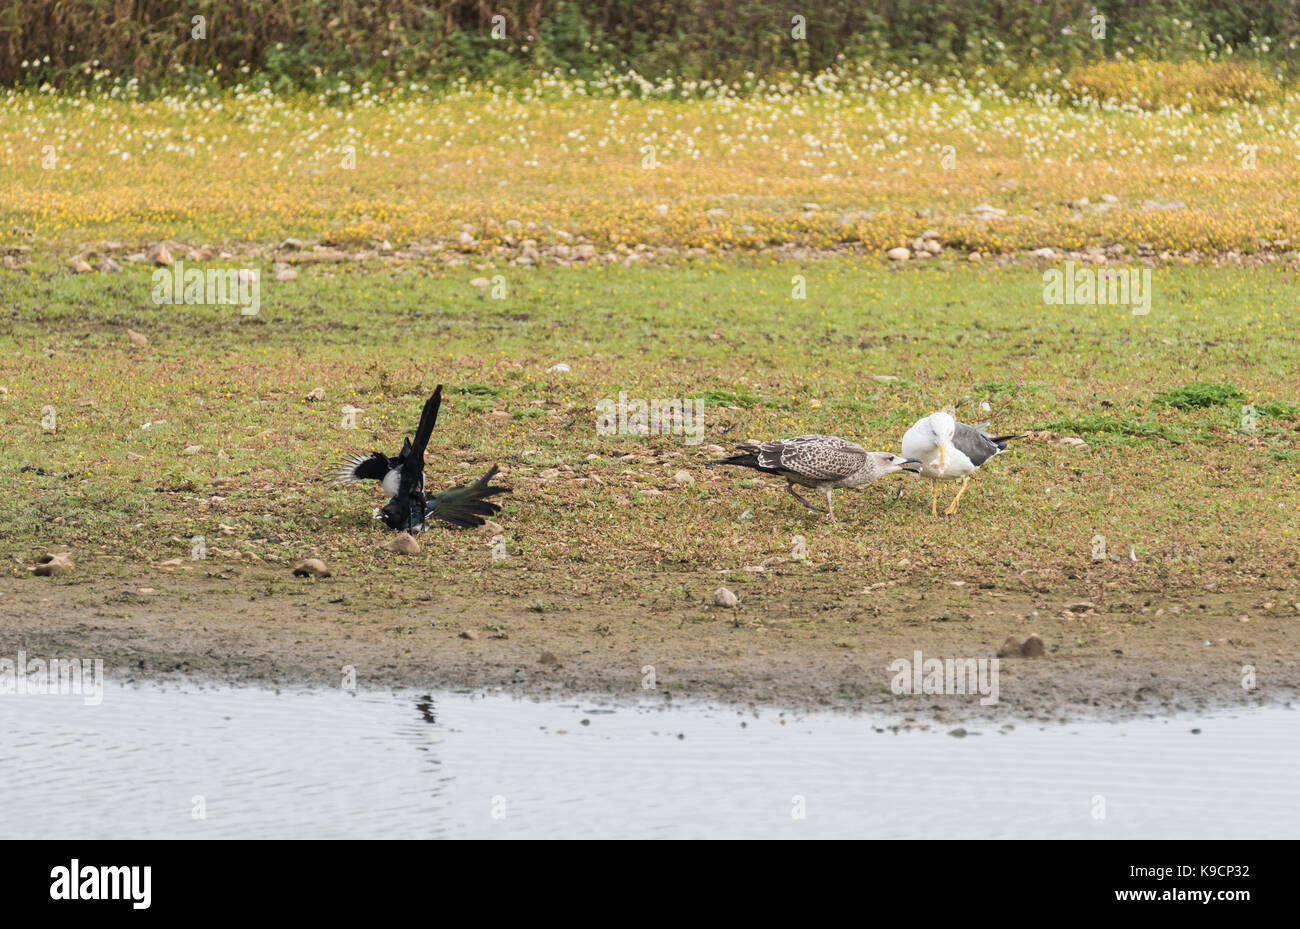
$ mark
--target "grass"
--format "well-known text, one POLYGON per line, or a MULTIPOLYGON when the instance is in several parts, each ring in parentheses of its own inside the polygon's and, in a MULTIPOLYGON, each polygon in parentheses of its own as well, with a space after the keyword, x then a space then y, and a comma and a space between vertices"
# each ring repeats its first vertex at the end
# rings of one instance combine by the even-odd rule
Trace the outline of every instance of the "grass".
POLYGON ((1184 440, 1174 427, 1149 421, 1140 421, 1134 417, 1120 417, 1104 415, 1085 415, 1058 419, 1047 424, 1046 428, 1057 431, 1090 435, 1126 436, 1141 439, 1153 437, 1162 438, 1175 444, 1181 444, 1184 440))
MULTIPOLYGON (((1234 404, 1239 406, 1244 400, 1244 394, 1232 383, 1203 383, 1199 382, 1182 386, 1173 390, 1158 393, 1154 399, 1158 403, 1184 410, 1234 404)), ((1280 404, 1275 408, 1282 409, 1280 404)))
POLYGON ((148 272, 135 266, 118 275, 73 275, 52 266, 0 274, 0 304, 8 309, 0 341, 1 522, 0 553, 16 576, 42 551, 63 549, 130 568, 189 556, 193 536, 204 535, 214 563, 320 555, 377 584, 405 569, 448 591, 472 592, 474 571, 527 569, 520 588, 563 589, 579 574, 606 578, 628 594, 663 570, 695 571, 705 587, 722 571, 789 555, 796 534, 807 539, 808 561, 791 570, 891 578, 1036 579, 1047 586, 1109 570, 1123 583, 1248 585, 1293 570, 1300 506, 1297 458, 1300 345, 1294 337, 1294 289, 1279 268, 1170 267, 1156 272, 1157 301, 1150 316, 1120 308, 1043 306, 1041 274, 1025 269, 893 267, 839 260, 791 263, 754 258, 648 267, 510 269, 506 300, 472 286, 470 268, 307 266, 295 282, 266 282, 260 316, 243 318, 235 307, 154 305, 148 272), (821 521, 789 500, 780 483, 739 471, 703 469, 711 445, 819 430, 891 450, 914 419, 944 405, 1000 431, 1032 433, 978 474, 957 517, 934 522, 920 488, 895 501, 896 481, 837 497, 838 524, 821 521), (487 534, 429 533, 417 567, 400 568, 375 546, 385 538, 368 516, 380 496, 371 488, 332 488, 321 480, 337 457, 374 448, 394 452, 436 382, 448 387, 429 455, 430 486, 468 480, 499 461, 513 490, 499 519, 511 547, 507 563, 491 562, 487 534), (698 447, 671 435, 600 435, 595 404, 622 392, 633 398, 705 398, 707 434, 698 447), (1234 405, 1163 405, 1158 397, 1229 396, 1194 384, 1228 385, 1269 417, 1270 429, 1245 433, 1234 405), (1096 533, 1140 560, 1111 568, 1090 561, 1096 533), (1057 445, 1057 435, 1086 435, 1086 447, 1057 445), (795 275, 803 275, 807 299, 791 297, 795 275), (356 407, 355 429, 344 428, 344 406, 356 407), (148 346, 132 345, 127 328, 146 335, 148 346), (53 406, 56 429, 41 424, 53 406))
MULTIPOLYGON (((238 252, 294 236, 395 258, 430 258, 452 266, 489 256, 508 260, 525 254, 530 240, 564 258, 583 245, 646 254, 697 249, 712 253, 785 247, 885 251, 933 229, 949 249, 997 254, 1044 246, 1072 249, 1116 243, 1178 253, 1288 252, 1300 241, 1300 185, 1294 183, 1300 98, 1293 90, 1203 111, 1181 106, 1143 107, 1044 93, 1013 96, 986 78, 935 80, 847 69, 795 86, 746 84, 737 90, 668 83, 629 91, 631 76, 591 82, 548 78, 519 91, 477 86, 434 97, 425 91, 323 95, 190 91, 150 101, 9 91, 0 95, 0 248, 68 258, 123 244, 132 250, 164 239, 238 252), (1006 211, 1002 218, 975 214, 983 203, 1006 211)), ((1147 86, 1130 65, 1105 64, 1107 87, 1147 86)))

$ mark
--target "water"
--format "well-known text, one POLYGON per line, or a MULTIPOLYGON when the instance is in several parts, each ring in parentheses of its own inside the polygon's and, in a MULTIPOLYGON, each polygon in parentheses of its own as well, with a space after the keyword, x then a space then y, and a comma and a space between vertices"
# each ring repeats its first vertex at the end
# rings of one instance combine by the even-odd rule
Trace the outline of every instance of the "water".
POLYGON ((0 800, 0 838, 261 837, 1184 837, 1294 838, 1300 835, 1300 714, 1283 707, 1166 720, 1017 725, 1011 731, 973 725, 967 738, 950 737, 948 725, 925 731, 876 731, 892 722, 860 715, 796 713, 694 704, 604 705, 588 701, 551 702, 453 693, 307 691, 109 683, 101 706, 86 706, 79 697, 0 696, 0 762, 6 777, 0 800))

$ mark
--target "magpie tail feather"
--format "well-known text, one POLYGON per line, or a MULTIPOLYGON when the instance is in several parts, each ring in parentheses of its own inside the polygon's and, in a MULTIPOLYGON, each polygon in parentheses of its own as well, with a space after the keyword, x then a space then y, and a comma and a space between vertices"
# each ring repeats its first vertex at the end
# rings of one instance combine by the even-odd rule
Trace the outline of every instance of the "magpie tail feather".
POLYGON ((509 488, 490 484, 500 469, 494 464, 489 471, 474 483, 449 489, 438 494, 429 496, 430 516, 462 528, 473 528, 484 525, 485 518, 500 513, 501 506, 488 500, 491 496, 511 492, 509 488))

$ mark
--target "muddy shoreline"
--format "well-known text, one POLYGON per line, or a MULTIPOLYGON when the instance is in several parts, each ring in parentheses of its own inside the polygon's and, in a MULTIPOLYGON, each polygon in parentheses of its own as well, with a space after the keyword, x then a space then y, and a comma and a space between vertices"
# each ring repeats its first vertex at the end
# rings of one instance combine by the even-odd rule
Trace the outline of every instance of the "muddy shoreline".
MULTIPOLYGON (((621 700, 687 698, 798 709, 860 710, 901 719, 936 721, 1113 719, 1300 701, 1300 651, 1293 634, 1300 617, 1291 591, 1123 591, 1090 598, 1087 591, 1034 592, 906 584, 865 587, 831 578, 772 578, 760 589, 747 589, 739 609, 723 609, 701 599, 642 597, 573 582, 563 589, 527 576, 500 579, 502 590, 474 597, 456 591, 406 598, 340 578, 283 582, 284 571, 251 566, 217 574, 120 575, 0 579, 0 656, 103 658, 106 675, 116 679, 156 679, 179 675, 207 681, 340 687, 344 666, 355 667, 357 686, 488 690, 547 697, 586 694, 621 700), (1043 656, 1000 658, 998 703, 982 707, 979 694, 894 694, 890 664, 901 658, 992 658, 1033 633, 1045 642, 1043 656), (1245 668, 1254 668, 1256 688, 1243 688, 1245 668)), ((697 589, 718 579, 690 574, 659 577, 655 589, 697 589)))

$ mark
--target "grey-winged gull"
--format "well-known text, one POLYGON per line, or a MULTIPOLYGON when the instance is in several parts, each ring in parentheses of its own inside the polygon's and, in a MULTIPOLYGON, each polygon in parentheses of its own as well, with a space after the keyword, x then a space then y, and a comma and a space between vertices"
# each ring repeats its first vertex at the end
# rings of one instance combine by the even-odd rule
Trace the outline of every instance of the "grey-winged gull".
POLYGON ((789 492, 809 509, 826 514, 834 520, 831 490, 862 486, 889 474, 912 469, 919 461, 906 459, 888 452, 870 452, 856 444, 834 436, 811 434, 753 444, 737 444, 737 449, 742 453, 732 457, 708 462, 705 466, 732 465, 778 475, 786 479, 789 492), (824 510, 810 503, 794 489, 796 484, 814 489, 825 494, 828 507, 824 510))
POLYGON ((937 517, 938 481, 962 479, 962 487, 944 513, 949 516, 955 513, 960 499, 969 485, 970 475, 988 460, 1005 450, 1008 440, 1024 437, 1019 435, 991 436, 985 429, 987 423, 974 426, 958 422, 948 412, 938 411, 917 421, 905 434, 902 440, 903 455, 920 460, 919 473, 934 482, 931 511, 937 517))

